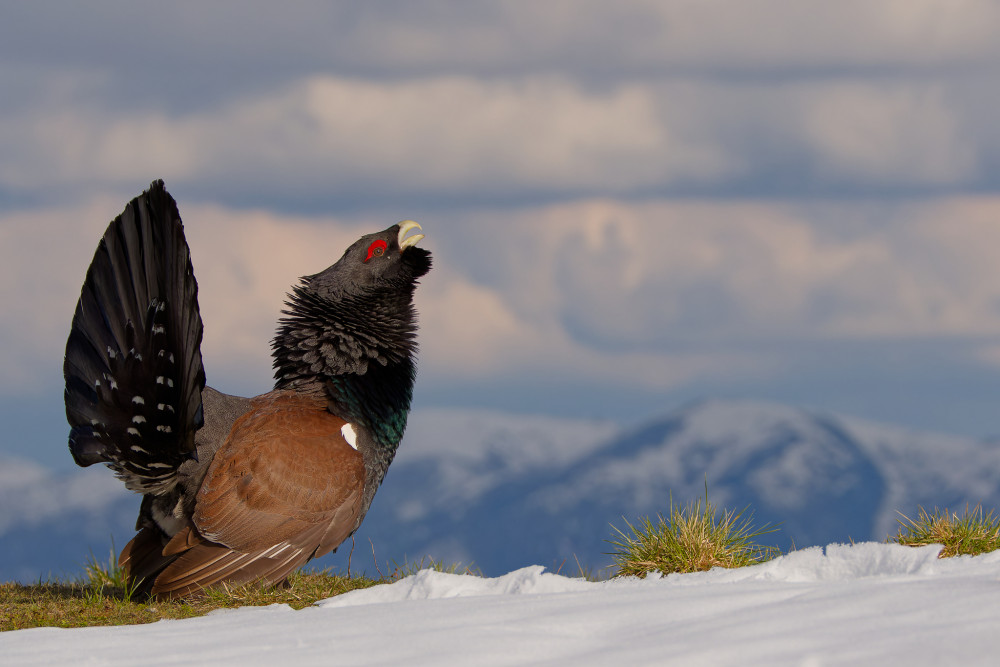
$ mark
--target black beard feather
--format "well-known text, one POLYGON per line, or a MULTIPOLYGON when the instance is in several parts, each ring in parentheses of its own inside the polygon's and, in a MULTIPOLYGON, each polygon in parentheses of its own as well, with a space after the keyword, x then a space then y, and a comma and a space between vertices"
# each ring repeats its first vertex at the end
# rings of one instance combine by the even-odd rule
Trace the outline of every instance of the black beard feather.
POLYGON ((416 317, 412 304, 413 284, 391 290, 343 296, 335 301, 320 295, 304 280, 289 296, 272 345, 277 389, 300 388, 324 382, 330 377, 351 374, 364 375, 372 362, 385 366, 411 360, 416 350, 416 317))

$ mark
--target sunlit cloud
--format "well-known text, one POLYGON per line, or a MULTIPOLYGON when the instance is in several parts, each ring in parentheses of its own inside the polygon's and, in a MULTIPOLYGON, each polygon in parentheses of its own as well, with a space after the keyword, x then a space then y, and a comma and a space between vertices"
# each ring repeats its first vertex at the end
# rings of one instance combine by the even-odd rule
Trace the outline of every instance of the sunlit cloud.
POLYGON ((380 83, 316 75, 255 97, 232 101, 207 111, 171 116, 139 110, 95 109, 54 109, 9 117, 4 139, 15 154, 0 160, 0 177, 11 187, 31 189, 38 183, 95 182, 118 184, 131 181, 136 173, 155 173, 172 182, 211 180, 224 184, 267 181, 271 188, 330 188, 341 192, 358 187, 375 188, 391 182, 403 190, 529 190, 601 187, 615 189, 654 184, 678 174, 724 168, 718 157, 673 135, 659 122, 654 98, 647 88, 627 85, 605 93, 590 93, 567 81, 548 78, 493 82, 456 78, 380 83))
POLYGON ((205 323, 204 354, 210 382, 227 391, 257 392, 271 385, 269 343, 286 292, 298 277, 327 267, 355 237, 409 216, 423 223, 436 265, 419 290, 421 387, 434 386, 445 402, 470 387, 497 386, 631 387, 659 396, 677 387, 757 387, 791 367, 784 346, 797 346, 816 374, 840 372, 824 356, 831 347, 854 350, 939 340, 953 374, 1000 365, 1000 277, 993 251, 1000 241, 998 88, 1000 6, 989 0, 748 0, 498 3, 396 2, 356 5, 304 2, 291 11, 268 3, 221 1, 210 6, 102 3, 64 7, 57 23, 43 5, 19 3, 0 30, 0 253, 4 316, 0 322, 0 393, 27 395, 59 385, 64 338, 87 264, 106 223, 153 178, 165 178, 187 224, 205 323), (134 29, 138 11, 149 28, 134 29))
MULTIPOLYGON (((1000 336, 1000 268, 991 251, 1000 244, 1000 199, 970 196, 901 207, 880 233, 824 234, 820 223, 832 205, 782 202, 699 202, 590 200, 505 213, 502 244, 488 215, 477 216, 483 224, 463 227, 447 220, 425 225, 437 264, 419 292, 422 369, 440 380, 554 374, 566 377, 627 379, 654 387, 672 386, 714 372, 759 369, 770 363, 740 350, 759 340, 905 339, 950 336, 974 340, 1000 336)), ((270 380, 269 342, 286 293, 298 278, 331 265, 357 236, 396 221, 300 217, 182 202, 206 326, 203 352, 211 376, 265 388, 270 380)), ((85 269, 106 220, 123 206, 101 197, 79 206, 8 214, 0 220, 6 314, 0 331, 5 343, 3 392, 23 390, 40 358, 58 359, 85 269)), ((838 205, 838 215, 852 215, 851 208, 838 205)))
MULTIPOLYGON (((513 311, 530 320, 558 319, 570 336, 598 348, 667 349, 679 345, 749 342, 762 339, 814 340, 950 336, 979 337, 1000 334, 1000 266, 991 257, 1000 218, 1000 201, 993 197, 945 198, 885 208, 889 219, 874 228, 863 221, 870 216, 865 204, 775 201, 686 202, 662 201, 639 203, 595 200, 522 211, 504 218, 506 234, 512 237, 499 260, 492 261, 487 278, 508 298, 513 311), (843 231, 837 235, 824 231, 829 219, 840 219, 843 231)), ((486 232, 467 232, 462 241, 473 246, 486 243, 486 232)))

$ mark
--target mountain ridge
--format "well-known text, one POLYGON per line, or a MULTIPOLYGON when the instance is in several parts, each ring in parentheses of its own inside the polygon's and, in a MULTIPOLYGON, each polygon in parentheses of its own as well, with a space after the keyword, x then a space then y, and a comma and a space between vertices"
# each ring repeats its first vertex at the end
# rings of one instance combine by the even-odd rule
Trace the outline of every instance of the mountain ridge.
MULTIPOLYGON (((750 510, 756 525, 778 525, 772 543, 784 550, 834 542, 882 540, 895 531, 900 512, 912 517, 920 507, 962 510, 966 504, 1000 505, 1000 449, 983 441, 951 435, 919 432, 820 411, 762 402, 703 400, 616 432, 558 469, 536 468, 519 472, 460 508, 427 507, 419 520, 412 521, 395 513, 417 481, 411 478, 384 489, 366 536, 390 554, 407 547, 412 556, 426 552, 446 560, 473 561, 487 573, 506 571, 531 562, 552 566, 576 560, 595 568, 608 565, 612 524, 624 529, 624 521, 668 512, 671 502, 683 505, 703 497, 707 480, 709 499, 718 507, 750 510)), ((395 472, 402 477, 417 472, 404 463, 395 472)), ((434 472, 431 465, 413 477, 429 478, 434 472)), ((503 472, 492 471, 495 478, 504 479, 503 472)))
MULTIPOLYGON (((776 403, 706 399, 625 428, 604 421, 507 414, 487 410, 427 409, 414 412, 404 441, 354 544, 370 543, 379 564, 429 557, 474 564, 491 576, 536 563, 554 568, 576 561, 596 569, 608 565, 612 525, 622 528, 639 517, 668 513, 671 502, 683 505, 704 497, 706 480, 711 503, 729 509, 750 509, 755 525, 776 524, 780 531, 761 540, 785 550, 835 542, 882 540, 895 531, 899 512, 913 517, 920 506, 962 511, 966 504, 1000 508, 1000 445, 983 440, 925 432, 776 403)), ((83 470, 65 475, 50 473, 37 464, 7 461, 0 468, 0 579, 36 580, 50 573, 78 572, 91 553, 107 554, 109 538, 119 545, 131 538, 139 498, 127 493, 109 471, 83 470)), ((316 564, 347 567, 350 545, 316 564)), ((353 556, 353 568, 370 569, 370 556, 353 556)))

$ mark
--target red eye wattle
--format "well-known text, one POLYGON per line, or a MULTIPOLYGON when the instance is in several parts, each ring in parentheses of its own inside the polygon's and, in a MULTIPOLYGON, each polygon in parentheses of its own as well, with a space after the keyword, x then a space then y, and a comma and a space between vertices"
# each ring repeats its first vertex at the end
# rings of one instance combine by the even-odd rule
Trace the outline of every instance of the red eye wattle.
POLYGON ((374 257, 381 257, 385 252, 387 248, 387 242, 380 239, 375 241, 369 246, 365 260, 366 263, 374 257))

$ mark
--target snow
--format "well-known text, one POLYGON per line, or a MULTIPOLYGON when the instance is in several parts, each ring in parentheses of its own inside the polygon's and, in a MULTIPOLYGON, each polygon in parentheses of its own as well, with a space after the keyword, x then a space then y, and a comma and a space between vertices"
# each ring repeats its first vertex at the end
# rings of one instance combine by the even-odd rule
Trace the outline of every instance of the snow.
POLYGON ((424 571, 397 582, 339 596, 298 612, 282 605, 221 611, 199 618, 127 627, 71 629, 42 628, 0 634, 0 664, 166 665, 189 664, 258 665, 286 664, 421 665, 729 665, 763 664, 774 665, 938 664, 993 665, 1000 645, 1000 553, 938 560, 939 547, 912 548, 876 543, 806 548, 757 567, 593 583, 549 573, 535 565, 492 579, 424 571))

